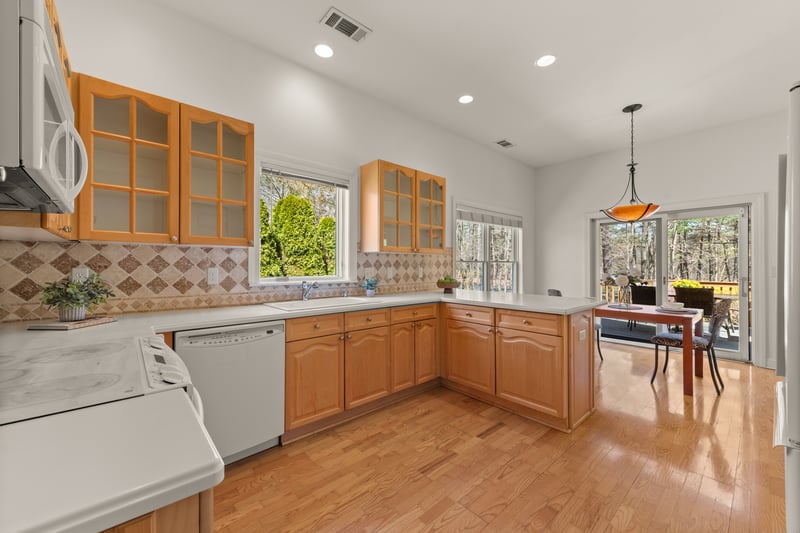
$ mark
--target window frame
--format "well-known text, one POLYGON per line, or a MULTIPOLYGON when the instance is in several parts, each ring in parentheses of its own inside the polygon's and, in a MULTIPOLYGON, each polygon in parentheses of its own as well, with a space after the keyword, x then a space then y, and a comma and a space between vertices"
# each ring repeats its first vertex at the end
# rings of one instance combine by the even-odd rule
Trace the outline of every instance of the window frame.
POLYGON ((523 217, 519 215, 497 211, 492 211, 466 204, 458 203, 453 210, 452 224, 453 230, 453 272, 456 273, 456 264, 460 262, 482 265, 482 286, 484 291, 491 292, 499 292, 522 293, 522 270, 523 266, 522 243, 523 217), (461 261, 458 257, 458 243, 459 237, 458 230, 460 221, 483 225, 483 260, 469 260, 461 261), (512 235, 512 242, 514 259, 510 261, 491 261, 490 246, 490 229, 491 225, 508 227, 515 230, 512 235), (492 264, 512 264, 512 291, 492 291, 490 287, 490 272, 492 264))
POLYGON ((299 286, 304 281, 315 281, 322 286, 327 286, 354 283, 356 279, 357 256, 355 248, 357 225, 356 213, 352 206, 358 205, 358 194, 355 177, 341 170, 301 160, 291 160, 287 162, 284 157, 261 155, 256 158, 259 162, 255 167, 255 189, 254 202, 258 202, 260 198, 261 176, 264 170, 292 177, 329 184, 337 187, 338 191, 337 197, 336 236, 337 248, 336 253, 337 275, 331 276, 299 276, 262 278, 260 272, 260 252, 261 244, 260 221, 260 210, 255 205, 253 221, 255 232, 254 244, 249 251, 249 280, 251 287, 290 287, 299 286))

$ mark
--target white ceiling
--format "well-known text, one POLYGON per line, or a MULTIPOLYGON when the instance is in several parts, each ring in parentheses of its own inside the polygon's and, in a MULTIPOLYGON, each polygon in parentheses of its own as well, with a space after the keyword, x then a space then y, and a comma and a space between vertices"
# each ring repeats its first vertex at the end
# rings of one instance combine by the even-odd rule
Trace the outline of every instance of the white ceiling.
POLYGON ((635 115, 637 144, 785 110, 789 85, 800 79, 800 0, 677 0, 662 2, 635 0, 574 1, 514 0, 217 0, 151 0, 181 12, 424 119, 530 165, 538 167, 629 145, 629 117, 620 111, 626 104, 641 102, 644 108, 635 115), (333 5, 374 31, 358 44, 319 22, 333 5), (322 41, 332 46, 336 55, 325 61, 313 55, 313 46, 322 41), (534 66, 535 59, 547 52, 557 56, 557 63, 545 69, 534 66), (470 106, 457 103, 457 97, 468 92, 476 98, 470 106), (508 139, 516 145, 508 150, 493 145, 496 140, 508 139))

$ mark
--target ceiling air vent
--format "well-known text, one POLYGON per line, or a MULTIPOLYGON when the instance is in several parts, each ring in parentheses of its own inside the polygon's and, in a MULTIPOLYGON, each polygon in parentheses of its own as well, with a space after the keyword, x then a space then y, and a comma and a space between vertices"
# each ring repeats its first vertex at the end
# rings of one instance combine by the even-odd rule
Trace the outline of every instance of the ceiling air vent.
POLYGON ((506 139, 501 139, 503 140, 496 141, 496 144, 504 148, 509 148, 514 146, 515 145, 506 139))
POLYGON ((357 42, 364 38, 367 34, 372 32, 372 30, 336 8, 332 7, 320 22, 336 30, 357 42))

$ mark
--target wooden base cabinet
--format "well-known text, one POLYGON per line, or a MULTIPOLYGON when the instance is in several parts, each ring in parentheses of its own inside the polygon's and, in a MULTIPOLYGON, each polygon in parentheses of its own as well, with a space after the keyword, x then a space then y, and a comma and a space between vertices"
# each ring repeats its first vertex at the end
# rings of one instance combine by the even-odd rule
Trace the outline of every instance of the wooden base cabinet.
POLYGON ((392 392, 403 390, 422 383, 430 381, 439 377, 438 353, 438 335, 437 304, 432 304, 392 308, 391 313, 392 327, 391 331, 392 341, 391 351, 392 369, 392 392))
POLYGON ((343 412, 345 408, 344 393, 344 335, 337 333, 332 335, 302 340, 287 342, 285 355, 286 369, 285 428, 288 430, 343 412))
POLYGON ((133 519, 104 531, 103 533, 211 533, 213 524, 202 524, 201 515, 200 494, 194 495, 133 519))
POLYGON ((392 392, 403 390, 414 386, 415 382, 415 325, 412 321, 408 323, 394 324, 391 327, 391 388, 392 392))
POLYGON ((390 350, 391 346, 390 327, 384 326, 347 333, 345 345, 345 408, 350 409, 373 401, 389 395, 391 388, 390 350))
POLYGON ((438 320, 434 318, 414 322, 414 353, 415 375, 415 385, 436 379, 439 375, 438 364, 438 341, 437 337, 438 325, 438 320))
POLYGON ((449 380, 475 390, 493 395, 495 390, 495 340, 492 326, 457 320, 448 319, 445 328, 445 352, 443 376, 449 380))
POLYGON ((496 334, 496 395, 500 398, 506 399, 556 418, 566 417, 567 407, 567 387, 566 370, 562 338, 541 334, 502 328, 498 328, 496 334))

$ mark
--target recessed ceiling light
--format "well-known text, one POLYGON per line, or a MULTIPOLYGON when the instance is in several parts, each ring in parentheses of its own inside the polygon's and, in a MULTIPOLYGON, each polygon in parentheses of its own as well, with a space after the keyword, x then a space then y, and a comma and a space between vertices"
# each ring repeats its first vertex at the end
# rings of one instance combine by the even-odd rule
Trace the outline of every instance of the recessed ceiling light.
POLYGON ((467 104, 472 103, 474 99, 473 96, 466 94, 468 95, 463 95, 458 98, 458 102, 462 104, 467 104))
POLYGON ((323 44, 318 44, 314 47, 314 51, 316 55, 322 58, 328 58, 333 57, 334 53, 332 49, 329 45, 323 44))
POLYGON ((552 55, 547 54, 540 57, 536 60, 536 65, 540 67, 546 67, 552 65, 556 61, 556 57, 552 55))

